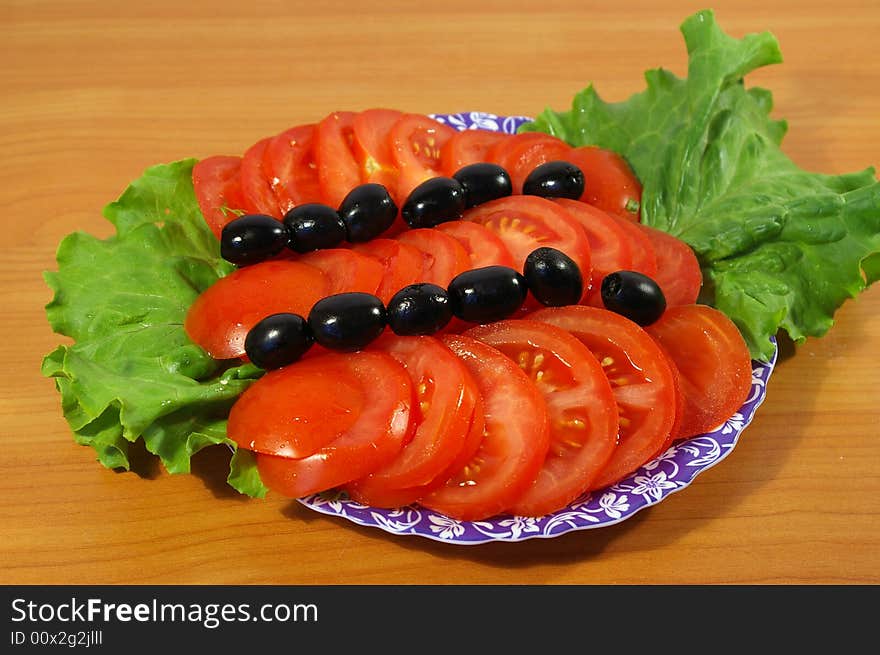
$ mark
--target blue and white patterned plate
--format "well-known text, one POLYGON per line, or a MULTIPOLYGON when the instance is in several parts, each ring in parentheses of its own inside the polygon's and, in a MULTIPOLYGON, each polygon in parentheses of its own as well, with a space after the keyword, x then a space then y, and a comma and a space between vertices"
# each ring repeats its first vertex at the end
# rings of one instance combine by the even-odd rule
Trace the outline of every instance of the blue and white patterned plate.
MULTIPOLYGON (((538 518, 501 515, 485 521, 459 521, 421 507, 409 507, 391 510, 373 508, 359 504, 341 495, 318 494, 299 499, 301 503, 321 513, 343 517, 359 525, 372 526, 397 535, 416 535, 443 542, 468 545, 497 541, 520 541, 533 538, 550 538, 572 531, 602 527, 618 523, 690 485, 699 473, 717 464, 732 451, 744 429, 751 423, 757 409, 765 398, 766 386, 776 362, 776 352, 770 363, 753 362, 751 391, 745 403, 730 419, 710 432, 677 443, 657 458, 647 463, 625 479, 607 488, 584 495, 557 512, 538 518)), ((512 133, 529 118, 500 116, 478 112, 432 115, 435 119, 458 129, 484 129, 512 133)))

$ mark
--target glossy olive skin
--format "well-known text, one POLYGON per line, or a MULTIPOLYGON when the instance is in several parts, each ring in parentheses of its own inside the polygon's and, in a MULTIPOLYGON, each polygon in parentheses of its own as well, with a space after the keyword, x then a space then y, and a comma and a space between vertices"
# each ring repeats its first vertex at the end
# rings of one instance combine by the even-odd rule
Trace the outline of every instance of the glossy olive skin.
POLYGON ((527 177, 523 184, 523 194, 539 196, 547 198, 567 198, 577 200, 584 194, 585 180, 583 172, 576 165, 563 161, 550 161, 536 167, 527 177))
POLYGON ((476 323, 486 323, 502 320, 511 316, 521 307, 526 298, 528 290, 526 281, 523 275, 511 268, 503 266, 490 266, 462 272, 449 283, 448 294, 454 315, 463 320, 476 323))
POLYGON ((640 325, 645 326, 652 324, 661 317, 667 306, 665 296, 657 283, 650 277, 638 272, 622 270, 609 274, 603 280, 601 286, 601 297, 606 308, 622 315, 640 325))
POLYGON ((374 295, 360 292, 350 292, 328 296, 318 301, 309 313, 308 322, 317 343, 329 349, 348 352, 360 350, 381 335, 386 325, 386 312, 382 301, 374 295))
POLYGON ((380 184, 368 183, 357 186, 348 193, 341 203, 338 209, 338 214, 346 229, 346 239, 353 243, 365 242, 377 237, 388 229, 394 222, 398 214, 398 208, 386 187, 380 184))
POLYGON ((504 168, 496 164, 485 162, 467 165, 461 168, 453 176, 461 185, 464 190, 465 207, 470 208, 497 199, 512 195, 512 184, 510 176, 504 168))
POLYGON ((452 318, 453 314, 447 291, 441 287, 428 283, 408 285, 396 293, 389 301, 387 307, 387 323, 395 334, 407 336, 428 335, 434 334, 444 328, 452 318))
POLYGON ((264 261, 278 254, 286 247, 289 236, 286 226, 272 216, 260 214, 249 214, 236 218, 225 225, 221 233, 220 246, 221 258, 239 266, 243 266, 264 261))
POLYGON ((346 226, 336 211, 332 207, 318 203, 306 203, 292 208, 284 215, 283 222, 287 228, 289 236, 288 247, 295 252, 304 253, 320 249, 337 247, 347 237, 346 226))
POLYGON ((531 252, 525 261, 524 274, 529 289, 534 297, 544 305, 554 307, 577 304, 583 295, 583 277, 577 264, 562 251, 548 247, 541 247, 531 252))
POLYGON ((411 228, 424 228, 433 227, 441 223, 460 219, 465 209, 465 196, 463 187, 456 179, 444 177, 435 177, 427 180, 416 187, 410 194, 403 206, 401 211, 403 219, 411 228))
POLYGON ((314 341, 309 325, 301 315, 289 313, 281 313, 271 315, 261 320, 250 329, 245 340, 245 352, 253 364, 267 370, 275 369, 295 362, 313 345, 314 341))

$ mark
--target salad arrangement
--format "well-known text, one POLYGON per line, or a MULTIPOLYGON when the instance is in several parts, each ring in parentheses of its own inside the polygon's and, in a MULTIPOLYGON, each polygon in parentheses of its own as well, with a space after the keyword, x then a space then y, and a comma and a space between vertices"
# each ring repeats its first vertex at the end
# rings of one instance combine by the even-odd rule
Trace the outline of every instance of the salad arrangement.
MULTIPOLYGON (((605 103, 591 87, 578 94, 568 112, 545 111, 534 120, 508 119, 519 134, 467 129, 456 116, 430 118, 389 110, 332 113, 323 120, 259 141, 240 157, 225 156, 153 166, 104 211, 117 233, 104 241, 76 232, 58 247, 59 272, 46 275, 56 295, 46 310, 53 329, 75 340, 47 355, 42 370, 57 381, 64 413, 79 443, 91 445, 104 466, 128 468, 128 444, 140 437, 170 472, 188 472, 191 455, 206 446, 224 444, 233 449, 228 482, 244 494, 261 497, 270 489, 297 497, 342 487, 359 508, 421 507, 460 521, 510 520, 507 514, 552 517, 584 501, 584 494, 619 483, 679 440, 698 439, 751 401, 753 373, 776 354, 772 337, 782 328, 795 340, 827 331, 837 307, 880 276, 880 188, 872 170, 832 177, 799 170, 779 149, 786 125, 770 118, 770 92, 743 86, 744 74, 780 59, 777 42, 767 33, 732 39, 717 27, 711 12, 700 12, 681 26, 691 60, 684 80, 662 70, 647 72, 648 89, 620 104, 605 103), (549 245, 575 263, 583 284, 578 306, 541 309, 539 289, 504 310, 501 322, 480 326, 461 307, 417 331, 390 320, 394 297, 413 283, 430 283, 437 307, 462 290, 460 275, 494 266, 520 275, 531 252, 549 245), (320 340, 298 362, 269 365, 244 347, 252 328, 270 314, 297 314, 309 340, 336 320, 310 318, 315 304, 336 293, 371 295, 382 318, 368 342, 320 340), (601 286, 619 271, 636 271, 655 279, 667 306, 658 320, 623 318, 601 286), (280 243, 253 261, 238 260, 221 237, 254 213, 274 217, 280 243), (476 162, 491 162, 510 175, 509 193, 477 197, 450 210, 463 194, 455 174, 476 162), (551 184, 526 180, 538 166, 564 160, 582 172, 585 185, 561 200, 551 184), (316 222, 298 215, 312 202, 331 208, 316 222), (415 202, 426 179, 430 187, 426 202, 415 202)), ((493 306, 491 283, 473 306, 493 306)))

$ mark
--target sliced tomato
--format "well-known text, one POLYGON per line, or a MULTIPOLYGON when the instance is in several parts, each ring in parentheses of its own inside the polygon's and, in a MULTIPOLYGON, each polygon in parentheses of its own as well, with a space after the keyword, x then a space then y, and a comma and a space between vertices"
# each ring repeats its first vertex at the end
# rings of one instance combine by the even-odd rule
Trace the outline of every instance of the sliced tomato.
POLYGON ((642 189, 640 182, 624 158, 612 151, 593 146, 584 146, 572 149, 565 159, 576 165, 583 171, 585 179, 585 188, 581 200, 608 212, 633 221, 638 221, 642 189))
POLYGON ((241 187, 240 171, 242 159, 236 156, 212 156, 198 161, 194 166, 192 176, 195 194, 202 214, 211 231, 219 238, 225 225, 244 210, 245 203, 241 187))
POLYGON ((323 202, 337 209, 348 193, 362 182, 360 168, 353 152, 355 112, 332 112, 319 122, 316 128, 314 150, 315 162, 317 166, 319 183, 323 202))
POLYGON ((531 319, 546 322, 566 330, 585 344, 600 362, 610 382, 618 405, 619 419, 618 445, 607 464, 591 484, 592 489, 602 488, 617 482, 653 457, 666 442, 675 423, 677 402, 674 375, 664 352, 641 327, 618 314, 598 308, 583 306, 544 309, 529 315, 531 319))
POLYGON ((397 197, 402 205, 414 188, 427 179, 441 175, 440 156, 443 146, 456 132, 453 128, 438 122, 425 115, 419 114, 403 114, 391 129, 390 142, 395 163, 399 171, 399 178, 397 190, 397 197))
POLYGON ((384 265, 375 258, 347 248, 331 248, 322 250, 312 251, 301 256, 297 261, 319 269, 327 276, 329 283, 328 295, 350 292, 359 292, 376 294, 384 275, 384 265))
POLYGON ((331 489, 366 475, 393 460, 403 447, 410 435, 410 421, 413 399, 410 379, 404 368, 388 354, 379 352, 330 353, 272 371, 252 385, 236 402, 230 413, 228 433, 240 446, 257 452, 257 466, 261 479, 269 489, 289 497, 299 497, 331 489), (288 457, 285 453, 309 451, 313 452, 303 457, 288 457), (329 370, 328 374, 318 374, 323 367, 329 370))
POLYGON ((367 476, 348 485, 347 489, 356 502, 379 507, 393 507, 398 505, 397 490, 427 485, 449 467, 465 444, 479 392, 473 379, 459 358, 434 337, 405 337, 387 335, 372 344, 370 349, 386 352, 403 364, 410 376, 415 392, 415 408, 412 419, 414 434, 394 460, 367 476))
POLYGON ((654 278, 662 290, 668 306, 692 304, 696 302, 702 285, 702 273, 699 262, 694 252, 687 243, 661 230, 640 223, 636 226, 650 239, 657 259, 657 272, 654 278))
POLYGON ((640 229, 634 222, 613 214, 607 214, 614 220, 618 227, 625 231, 633 243, 633 258, 630 270, 640 272, 652 278, 656 277, 658 269, 658 258, 651 240, 644 231, 640 229))
POLYGON ((597 359, 584 344, 565 330, 546 323, 528 320, 508 320, 474 328, 464 333, 499 350, 520 366, 544 396, 548 407, 550 426, 550 447, 536 480, 508 509, 511 513, 526 516, 541 516, 561 509, 586 491, 609 461, 617 445, 618 411, 612 388, 597 359))
POLYGON ((276 197, 282 215, 297 205, 321 201, 322 197, 319 183, 317 166, 314 155, 315 124, 307 124, 293 127, 272 138, 266 147, 264 155, 264 165, 270 185, 276 197))
POLYGON ((584 280, 589 286, 585 302, 597 306, 601 306, 600 286, 605 276, 613 272, 623 270, 633 270, 633 252, 635 245, 625 229, 619 225, 620 221, 613 218, 604 211, 582 202, 568 199, 557 199, 556 202, 565 209, 585 229, 590 247, 593 270, 590 281, 584 280))
POLYGON ((260 213, 280 218, 282 214, 276 197, 270 183, 270 177, 265 166, 265 152, 271 140, 271 136, 260 140, 250 147, 243 155, 240 173, 241 183, 245 208, 249 213, 260 213))
POLYGON ((496 163, 506 169, 511 177, 512 187, 515 194, 521 194, 523 183, 530 173, 538 166, 550 161, 565 160, 572 147, 565 142, 558 138, 548 134, 533 132, 512 135, 489 149, 487 153, 488 161, 496 163))
POLYGON ((397 110, 377 108, 359 112, 355 117, 353 123, 353 150, 361 171, 361 178, 363 182, 382 184, 393 196, 396 192, 399 174, 392 150, 390 138, 391 129, 403 113, 397 110))
POLYGON ((216 359, 229 359, 245 355, 244 342, 250 328, 267 315, 285 312, 306 316, 315 302, 327 295, 330 287, 327 277, 318 269, 296 261, 278 260, 264 262, 239 269, 219 280, 200 295, 188 310, 184 326, 189 337, 216 359))
POLYGON ((442 223, 436 226, 434 230, 447 234, 458 240, 468 253, 471 268, 480 268, 493 265, 513 267, 516 265, 510 252, 497 234, 481 224, 460 220, 442 223))
POLYGON ((440 161, 440 168, 443 175, 450 177, 463 167, 471 164, 489 161, 488 156, 489 149, 512 137, 507 133, 478 129, 469 129, 457 132, 448 140, 441 150, 440 161))
POLYGON ((386 304, 396 292, 406 286, 421 281, 421 277, 424 266, 424 256, 422 252, 413 246, 394 239, 379 238, 355 245, 353 249, 357 252, 377 259, 383 265, 383 277, 375 294, 386 304))
POLYGON ((396 237, 397 241, 414 247, 422 252, 424 262, 419 281, 430 283, 446 288, 451 280, 457 275, 471 268, 470 257, 462 244, 452 236, 430 228, 419 228, 403 232, 396 237))
POLYGON ((752 368, 749 350, 735 324, 724 313, 705 305, 691 305, 669 307, 658 321, 645 329, 668 354, 681 374, 680 381, 685 403, 685 412, 676 438, 685 438, 705 433, 715 428, 733 415, 746 401, 751 388, 752 368))
POLYGON ((520 195, 497 199, 465 211, 463 219, 482 225, 497 234, 513 257, 516 269, 522 271, 526 259, 533 250, 543 246, 552 247, 562 251, 577 263, 584 279, 589 281, 592 269, 590 246, 586 232, 576 219, 557 203, 541 197, 520 195))
POLYGON ((482 441, 474 457, 440 487, 419 500, 424 506, 460 520, 478 520, 490 517, 506 510, 524 493, 537 477, 549 447, 549 421, 546 401, 536 387, 515 363, 496 349, 468 337, 451 335, 443 338, 443 342, 462 360, 476 381, 483 403, 485 424, 482 441))

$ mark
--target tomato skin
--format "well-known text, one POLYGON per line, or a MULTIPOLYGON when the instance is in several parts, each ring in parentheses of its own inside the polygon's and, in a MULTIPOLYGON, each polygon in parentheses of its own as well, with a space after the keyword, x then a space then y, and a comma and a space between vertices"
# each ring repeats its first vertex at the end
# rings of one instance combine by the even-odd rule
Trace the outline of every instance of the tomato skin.
POLYGON ((456 132, 453 128, 438 122, 425 115, 419 114, 403 114, 392 128, 389 136, 393 157, 399 172, 397 195, 402 205, 413 189, 427 179, 441 175, 440 160, 441 150, 445 144, 456 132))
POLYGON ((470 258, 467 251, 461 243, 453 237, 431 228, 419 228, 406 231, 397 236, 396 240, 402 243, 410 245, 419 250, 424 255, 424 264, 419 281, 430 283, 446 288, 451 280, 457 275, 471 268, 470 258))
POLYGON ((607 214, 614 220, 618 227, 626 233, 632 242, 633 258, 630 270, 642 273, 652 278, 656 278, 658 270, 658 260, 652 241, 642 229, 634 222, 611 213, 607 214))
POLYGON ((243 154, 240 173, 245 209, 250 213, 260 213, 280 218, 282 214, 276 197, 271 186, 265 164, 265 154, 272 137, 268 137, 258 141, 243 154))
MULTIPOLYGON (((330 384, 323 394, 316 394, 315 402, 324 402, 320 408, 329 413, 349 404, 347 395, 355 384, 364 392, 364 402, 349 428, 326 442, 312 454, 302 458, 294 458, 258 453, 256 458, 258 470, 263 481, 269 489, 290 497, 300 497, 337 487, 368 474, 391 461, 400 451, 411 435, 410 425, 413 397, 409 375, 397 361, 385 352, 332 353, 273 371, 289 380, 300 378, 295 366, 302 364, 317 366, 331 358, 344 360, 351 384, 330 384)), ((267 407, 259 406, 251 409, 240 430, 246 435, 263 420, 267 407)), ((311 414, 319 413, 313 408, 303 406, 313 398, 299 399, 289 394, 283 395, 275 403, 284 398, 296 408, 287 410, 288 415, 294 415, 297 408, 311 414)), ((320 434, 318 441, 326 438, 324 423, 318 422, 315 428, 320 434)), ((252 385, 239 400, 259 384, 262 379, 252 385)))
POLYGON ((312 123, 293 127, 272 138, 266 147, 264 154, 264 167, 271 187, 275 195, 282 216, 293 207, 302 204, 321 201, 321 193, 314 156, 314 146, 316 126, 312 123))
POLYGON ((572 148, 565 142, 558 138, 548 134, 533 132, 528 132, 509 136, 509 138, 501 141, 489 149, 486 156, 488 161, 498 164, 507 170, 510 175, 514 194, 521 194, 523 183, 530 173, 541 164, 557 160, 566 160, 572 148))
POLYGON ((459 220, 442 223, 434 228, 434 230, 447 234, 458 240, 468 253, 471 268, 479 268, 496 265, 515 268, 515 263, 513 257, 501 239, 493 232, 482 225, 468 221, 459 220))
POLYGON ((478 393, 475 382, 460 360, 439 341, 432 337, 405 337, 387 335, 370 346, 371 350, 386 352, 403 364, 411 378, 416 393, 412 421, 414 434, 394 460, 364 478, 352 482, 347 488, 355 501, 372 506, 397 506, 395 491, 427 485, 449 467, 463 447, 470 427, 478 393), (391 505, 382 498, 390 494, 391 505))
POLYGON ((547 308, 529 315, 530 319, 547 322, 567 330, 590 349, 602 365, 611 384, 618 406, 620 417, 619 443, 610 460, 591 484, 591 489, 603 488, 618 481, 651 459, 667 441, 676 420, 677 401, 674 375, 665 353, 641 327, 618 314, 598 308, 583 306, 569 306, 560 308, 547 308))
POLYGON ((522 271, 527 257, 535 249, 543 246, 552 247, 562 251, 577 263, 584 280, 589 280, 592 273, 591 253, 587 235, 583 228, 565 209, 555 202, 541 197, 516 195, 488 202, 466 211, 463 219, 482 225, 493 231, 503 242, 513 257, 516 270, 522 271))
POLYGON ((443 175, 451 177, 464 166, 487 161, 488 153, 491 148, 510 138, 510 134, 480 129, 469 129, 455 133, 442 148, 440 158, 440 169, 443 175))
POLYGON ((503 512, 514 503, 536 478, 549 448, 549 422, 546 402, 540 392, 517 365, 497 350, 468 337, 447 335, 442 340, 463 362, 473 376, 483 400, 485 424, 484 437, 475 456, 459 471, 448 479, 445 484, 420 500, 423 506, 460 520, 480 520, 503 512))
POLYGON ((513 514, 525 516, 541 516, 561 509, 584 493, 608 462, 616 448, 619 416, 612 388, 599 362, 584 344, 565 330, 546 323, 528 320, 508 320, 471 329, 464 334, 496 348, 518 364, 545 397, 549 412, 551 445, 536 480, 507 510, 513 514))
POLYGON ((322 200, 326 204, 337 209, 345 196, 362 181, 359 166, 353 151, 355 113, 346 111, 330 113, 317 124, 315 135, 314 154, 322 200))
POLYGON ((264 262, 238 269, 206 289, 194 302, 188 310, 184 325, 187 335, 215 359, 230 359, 245 356, 244 341, 250 328, 263 318, 274 313, 288 312, 306 316, 315 302, 327 295, 330 286, 326 277, 320 270, 295 261, 279 260, 264 262))
POLYGON ((594 146, 583 146, 572 149, 564 159, 580 167, 585 177, 585 190, 580 199, 607 212, 621 217, 629 221, 638 222, 640 215, 638 209, 642 193, 642 188, 638 179, 624 158, 612 151, 594 146))
POLYGON ((223 227, 237 216, 236 212, 231 210, 239 210, 243 212, 245 203, 241 187, 240 171, 242 159, 236 156, 212 156, 198 161, 194 166, 192 175, 195 194, 202 214, 210 229, 219 240, 223 227))
POLYGON ((361 292, 375 295, 384 276, 384 267, 381 262, 374 258, 348 248, 330 248, 307 253, 296 259, 301 263, 311 266, 320 270, 326 275, 329 282, 328 295, 350 292, 361 292))
POLYGON ((663 292, 668 306, 694 304, 698 298, 702 283, 702 273, 700 265, 693 251, 687 243, 661 230, 640 223, 636 226, 650 239, 657 259, 657 272, 654 278, 663 292))
POLYGON ((383 277, 375 294, 386 304, 396 292, 408 285, 419 282, 425 265, 424 254, 413 246, 395 239, 377 238, 367 242, 358 244, 353 247, 353 251, 375 258, 383 264, 383 277))
POLYGON ((353 121, 353 139, 352 146, 355 158, 360 168, 362 182, 383 184, 394 197, 396 193, 399 174, 392 150, 390 140, 391 129, 403 113, 397 110, 378 108, 358 112, 353 121))
POLYGON ((648 333, 667 353, 680 374, 680 382, 686 410, 675 438, 685 438, 711 431, 733 415, 747 399, 751 389, 752 371, 751 357, 747 345, 733 322, 724 313, 705 305, 692 304, 669 307, 659 320, 646 328, 648 333))

